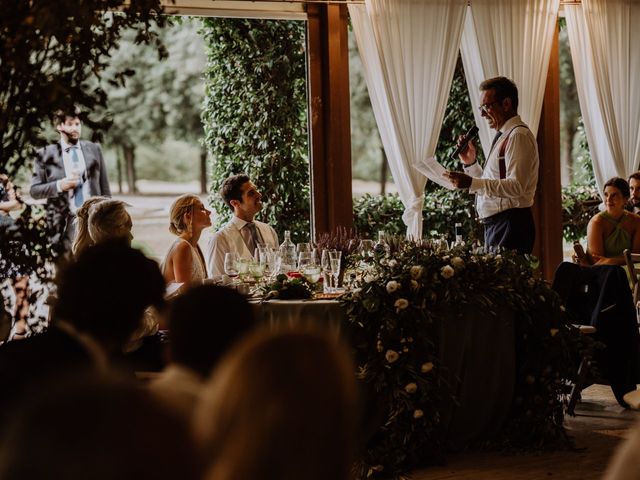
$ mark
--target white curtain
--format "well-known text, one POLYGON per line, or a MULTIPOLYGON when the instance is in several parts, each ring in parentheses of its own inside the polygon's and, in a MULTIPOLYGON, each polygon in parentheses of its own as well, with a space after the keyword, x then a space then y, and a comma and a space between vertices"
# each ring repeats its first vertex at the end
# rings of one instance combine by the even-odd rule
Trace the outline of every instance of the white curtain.
POLYGON ((422 238, 422 212, 426 178, 413 167, 421 159, 434 155, 450 89, 458 51, 467 0, 366 0, 365 5, 350 4, 349 9, 374 113, 393 177, 405 208, 403 220, 407 227, 407 237, 422 238))
POLYGON ((461 52, 476 123, 480 129, 480 137, 484 153, 488 153, 491 142, 491 133, 486 121, 481 117, 478 108, 480 101, 479 84, 485 79, 497 76, 505 76, 513 80, 518 87, 519 97, 518 113, 536 136, 542 107, 554 30, 556 28, 559 0, 472 0, 465 22, 461 45, 461 52))
POLYGON ((568 32, 579 99, 597 183, 600 190, 606 181, 615 176, 626 178, 632 173, 638 170, 640 161, 640 2, 636 0, 583 0, 581 5, 565 5, 568 32))

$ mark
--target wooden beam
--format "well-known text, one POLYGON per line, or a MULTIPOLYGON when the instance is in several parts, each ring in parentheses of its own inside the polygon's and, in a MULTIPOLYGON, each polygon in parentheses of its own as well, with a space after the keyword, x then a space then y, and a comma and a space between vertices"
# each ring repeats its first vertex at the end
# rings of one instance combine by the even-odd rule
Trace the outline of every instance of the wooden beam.
POLYGON ((350 228, 353 224, 352 203, 349 72, 348 40, 347 36, 348 20, 347 6, 343 4, 307 4, 308 26, 308 67, 309 133, 311 168, 312 235, 332 231, 339 226, 350 228))
POLYGON ((560 159, 560 134, 559 64, 558 31, 556 28, 554 37, 548 72, 540 125, 537 138, 540 158, 539 178, 534 207, 534 218, 536 222, 536 240, 533 252, 540 258, 542 276, 548 280, 552 280, 556 267, 563 261, 562 230, 562 213, 560 159))

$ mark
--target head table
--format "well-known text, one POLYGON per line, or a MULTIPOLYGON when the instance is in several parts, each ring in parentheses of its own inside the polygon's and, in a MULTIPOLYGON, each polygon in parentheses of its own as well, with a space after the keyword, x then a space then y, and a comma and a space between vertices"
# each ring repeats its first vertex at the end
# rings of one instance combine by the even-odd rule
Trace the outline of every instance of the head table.
MULTIPOLYGON (((470 309, 461 316, 453 316, 439 323, 438 351, 441 361, 448 369, 448 380, 459 403, 445 406, 443 424, 447 430, 446 437, 447 446, 452 449, 463 448, 473 442, 491 437, 501 428, 513 399, 515 379, 515 335, 512 315, 506 311, 496 316, 485 315, 481 310, 470 309)), ((334 336, 349 341, 346 311, 338 300, 271 300, 251 302, 256 318, 273 329, 286 328, 299 325, 325 328, 334 336)))

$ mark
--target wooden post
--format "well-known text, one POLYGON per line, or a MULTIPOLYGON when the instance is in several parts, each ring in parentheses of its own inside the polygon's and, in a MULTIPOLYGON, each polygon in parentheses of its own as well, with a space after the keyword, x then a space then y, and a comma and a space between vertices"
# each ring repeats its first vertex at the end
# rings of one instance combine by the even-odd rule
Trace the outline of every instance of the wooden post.
POLYGON ((541 116, 541 120, 537 138, 540 158, 539 178, 533 212, 536 223, 536 240, 533 253, 540 258, 542 277, 551 281, 556 268, 563 261, 562 232, 562 213, 560 159, 560 134, 559 63, 558 32, 556 28, 551 54, 541 116))
POLYGON ((309 144, 311 172, 312 236, 333 230, 340 225, 349 228, 353 226, 350 123, 349 65, 347 32, 348 24, 348 12, 346 4, 307 4, 308 21, 307 29, 309 121, 309 144))

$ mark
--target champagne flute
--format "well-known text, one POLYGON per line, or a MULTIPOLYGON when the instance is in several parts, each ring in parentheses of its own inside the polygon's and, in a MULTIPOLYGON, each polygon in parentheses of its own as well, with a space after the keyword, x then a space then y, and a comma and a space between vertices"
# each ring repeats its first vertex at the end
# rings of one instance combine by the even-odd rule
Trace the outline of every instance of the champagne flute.
POLYGON ((321 255, 321 267, 323 276, 324 284, 324 293, 332 293, 332 281, 330 261, 329 250, 327 249, 323 249, 321 255))
POLYGON ((341 259, 342 251, 336 250, 329 250, 330 269, 331 273, 334 279, 334 287, 333 291, 335 292, 338 290, 339 282, 339 276, 341 264, 341 259))

